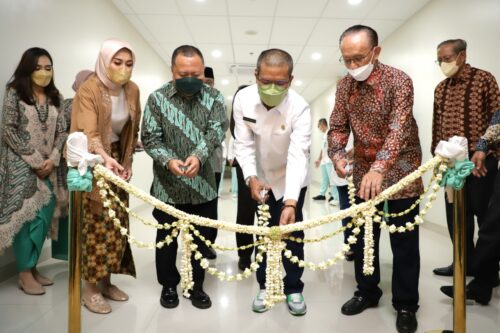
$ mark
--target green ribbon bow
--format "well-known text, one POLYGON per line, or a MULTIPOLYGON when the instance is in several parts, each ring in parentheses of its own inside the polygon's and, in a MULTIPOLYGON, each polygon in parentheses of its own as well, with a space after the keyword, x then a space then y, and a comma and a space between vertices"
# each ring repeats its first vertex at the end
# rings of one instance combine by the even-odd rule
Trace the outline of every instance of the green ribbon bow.
POLYGON ((77 169, 71 168, 68 171, 67 178, 68 190, 73 191, 77 191, 92 192, 92 182, 93 176, 89 169, 87 171, 82 177, 77 169))
POLYGON ((470 175, 475 166, 474 163, 467 159, 463 161, 456 161, 453 168, 448 168, 444 174, 442 179, 439 186, 449 186, 457 190, 462 189, 465 183, 465 180, 468 175, 470 175))

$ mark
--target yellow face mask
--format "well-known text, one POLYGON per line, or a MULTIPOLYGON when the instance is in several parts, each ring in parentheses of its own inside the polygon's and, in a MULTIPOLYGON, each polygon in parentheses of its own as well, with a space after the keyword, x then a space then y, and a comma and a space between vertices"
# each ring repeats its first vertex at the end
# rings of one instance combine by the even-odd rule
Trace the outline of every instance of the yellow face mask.
POLYGON ((108 69, 108 76, 110 80, 114 83, 118 85, 123 85, 127 83, 130 79, 131 77, 132 71, 126 69, 117 71, 110 69, 108 69))
POLYGON ((52 79, 53 75, 53 74, 52 70, 45 70, 42 69, 35 71, 31 74, 31 78, 32 82, 36 84, 37 86, 44 87, 48 86, 52 79))

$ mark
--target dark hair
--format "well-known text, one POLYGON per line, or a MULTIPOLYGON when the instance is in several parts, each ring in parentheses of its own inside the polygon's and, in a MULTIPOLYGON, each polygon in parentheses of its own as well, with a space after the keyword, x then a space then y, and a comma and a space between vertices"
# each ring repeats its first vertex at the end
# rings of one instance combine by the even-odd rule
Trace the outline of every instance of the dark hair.
POLYGON ((438 49, 442 46, 448 44, 453 44, 453 49, 455 54, 457 54, 461 52, 462 51, 466 51, 467 47, 467 44, 465 40, 461 39, 451 39, 443 41, 439 45, 438 43, 437 49, 438 49))
POLYGON ((323 125, 328 126, 327 120, 324 118, 320 118, 322 119, 319 119, 318 123, 323 125))
POLYGON ((212 68, 213 67, 210 67, 206 66, 204 70, 204 74, 205 78, 210 78, 214 79, 214 72, 212 68))
MULTIPOLYGON (((7 85, 7 88, 13 88, 19 96, 22 101, 29 105, 34 105, 36 102, 33 96, 33 88, 31 79, 31 75, 36 69, 38 59, 42 56, 47 56, 53 66, 53 61, 51 56, 45 49, 37 47, 33 47, 24 52, 18 65, 13 75, 7 85)), ((60 105, 60 97, 59 92, 54 83, 54 78, 53 76, 50 82, 44 89, 44 91, 50 101, 54 106, 59 107, 60 105)))
POLYGON ((339 39, 339 44, 341 44, 342 40, 348 35, 358 33, 364 31, 367 33, 370 39, 373 48, 374 47, 378 46, 378 35, 376 31, 372 28, 368 26, 362 25, 354 25, 345 30, 342 34, 339 39))
POLYGON ((257 62, 257 72, 259 74, 262 63, 264 63, 269 66, 287 66, 289 75, 291 75, 293 71, 293 60, 290 54, 283 50, 275 48, 269 49, 262 52, 259 56, 257 62))
POLYGON ((178 47, 173 51, 173 52, 171 60, 171 66, 175 66, 175 61, 178 55, 181 54, 186 57, 192 57, 196 55, 197 55, 201 58, 203 65, 204 63, 204 59, 202 54, 200 50, 194 46, 188 45, 183 45, 178 47))
POLYGON ((235 123, 233 115, 234 103, 235 98, 239 91, 249 86, 250 85, 240 85, 237 89, 233 96, 231 113, 230 122, 230 132, 233 139, 235 138, 234 131, 235 127, 235 123))

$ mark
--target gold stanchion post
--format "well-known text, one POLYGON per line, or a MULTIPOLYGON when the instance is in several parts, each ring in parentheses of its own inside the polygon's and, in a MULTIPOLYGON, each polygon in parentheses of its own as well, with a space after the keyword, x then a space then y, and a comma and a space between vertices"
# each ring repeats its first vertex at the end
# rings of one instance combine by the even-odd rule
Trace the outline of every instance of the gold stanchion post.
POLYGON ((68 307, 68 333, 81 333, 81 251, 80 247, 81 241, 81 223, 83 214, 82 209, 82 192, 78 191, 71 191, 70 211, 69 236, 70 241, 69 250, 69 260, 68 307))
POLYGON ((466 287, 465 283, 466 257, 466 236, 465 218, 466 214, 465 203, 465 191, 461 189, 459 190, 454 190, 453 211, 454 227, 453 234, 454 272, 453 283, 454 287, 453 302, 453 331, 446 330, 428 331, 427 333, 466 333, 466 287))
POLYGON ((466 246, 465 207, 465 191, 462 189, 454 191, 454 271, 454 276, 453 280, 454 288, 454 297, 453 301, 454 307, 454 317, 453 321, 454 333, 465 333, 466 329, 465 325, 466 319, 466 287, 465 283, 466 267, 466 246))

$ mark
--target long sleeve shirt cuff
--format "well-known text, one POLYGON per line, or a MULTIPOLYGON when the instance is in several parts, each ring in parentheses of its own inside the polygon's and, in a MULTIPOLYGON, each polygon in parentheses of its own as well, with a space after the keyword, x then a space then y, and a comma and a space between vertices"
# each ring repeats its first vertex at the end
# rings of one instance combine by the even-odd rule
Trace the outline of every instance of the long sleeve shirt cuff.
POLYGON ((243 165, 240 164, 240 167, 241 166, 244 178, 245 179, 250 176, 257 176, 257 172, 255 164, 251 164, 243 165))
POLYGON ((59 164, 61 157, 61 153, 58 148, 54 148, 51 153, 49 157, 49 159, 53 162, 55 167, 59 166, 59 164))
POLYGON ((376 161, 371 165, 370 170, 370 171, 374 171, 379 173, 383 175, 384 174, 385 174, 387 170, 386 165, 387 163, 384 161, 376 161))
POLYGON ((200 165, 203 166, 206 161, 208 157, 208 155, 203 150, 199 149, 196 149, 189 155, 197 157, 200 162, 200 165))
POLYGON ((44 159, 41 154, 37 151, 35 150, 36 151, 32 154, 30 155, 21 155, 22 159, 33 169, 38 169, 42 167, 44 160, 44 159))
POLYGON ((287 200, 293 200, 298 201, 299 195, 300 195, 301 187, 299 184, 295 184, 291 185, 287 185, 285 191, 283 198, 283 202, 287 200))

